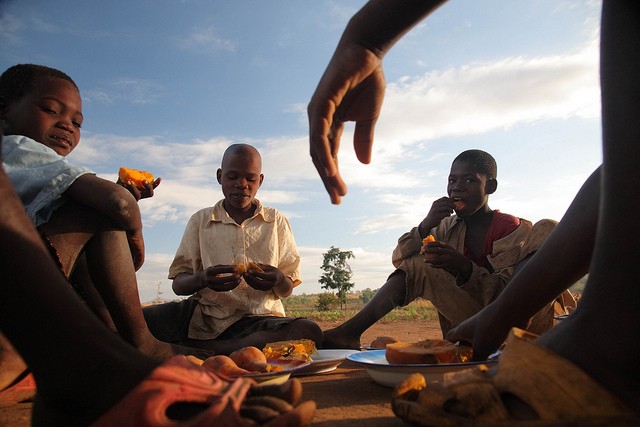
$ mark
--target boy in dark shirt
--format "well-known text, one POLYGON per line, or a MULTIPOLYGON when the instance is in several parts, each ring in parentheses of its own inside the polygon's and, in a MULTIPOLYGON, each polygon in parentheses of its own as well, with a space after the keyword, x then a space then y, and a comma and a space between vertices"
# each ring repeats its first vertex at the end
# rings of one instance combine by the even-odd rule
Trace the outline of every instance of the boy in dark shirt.
POLYGON ((533 226, 529 221, 489 208, 488 197, 497 190, 497 166, 494 158, 482 150, 469 150, 461 153, 454 159, 448 179, 447 196, 434 201, 428 214, 418 226, 401 236, 392 256, 392 261, 396 269, 364 309, 342 325, 325 332, 323 344, 325 348, 338 347, 358 348, 360 335, 373 324, 397 306, 404 306, 418 298, 429 299, 438 311, 443 336, 453 327, 475 314, 497 297, 510 280, 516 265, 536 249, 553 227, 538 227, 543 233, 532 233, 533 226), (423 246, 423 239, 431 234, 436 240, 423 246))

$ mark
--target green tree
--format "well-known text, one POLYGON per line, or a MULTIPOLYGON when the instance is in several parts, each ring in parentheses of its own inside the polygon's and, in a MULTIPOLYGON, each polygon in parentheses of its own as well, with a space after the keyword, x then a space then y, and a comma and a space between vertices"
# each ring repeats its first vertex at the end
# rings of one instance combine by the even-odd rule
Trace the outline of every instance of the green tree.
POLYGON ((354 287, 354 283, 350 282, 352 274, 351 268, 346 260, 354 258, 352 251, 342 251, 338 248, 331 246, 328 252, 323 254, 323 264, 320 268, 324 271, 319 280, 322 288, 335 291, 340 302, 341 310, 346 306, 346 294, 354 287))
POLYGON ((369 302, 375 294, 377 290, 372 290, 369 288, 365 288, 367 289, 362 290, 360 294, 360 300, 365 304, 369 302))
POLYGON ((334 310, 339 301, 337 296, 329 292, 325 292, 317 295, 316 309, 319 311, 330 311, 334 310))

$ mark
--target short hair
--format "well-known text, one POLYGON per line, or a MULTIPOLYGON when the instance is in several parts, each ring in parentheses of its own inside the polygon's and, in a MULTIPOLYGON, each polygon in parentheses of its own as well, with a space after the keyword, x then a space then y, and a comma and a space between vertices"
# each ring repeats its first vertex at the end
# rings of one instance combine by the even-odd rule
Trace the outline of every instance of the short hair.
POLYGON ((45 66, 32 64, 17 64, 4 71, 0 77, 0 97, 4 98, 5 102, 11 103, 34 91, 39 83, 46 79, 55 78, 63 79, 73 84, 79 92, 78 87, 71 77, 59 70, 45 66))
POLYGON ((458 161, 462 162, 466 162, 477 172, 484 175, 490 179, 497 179, 497 164, 494 158, 488 153, 484 151, 476 149, 470 149, 472 150, 467 150, 459 154, 453 161, 453 163, 458 161))

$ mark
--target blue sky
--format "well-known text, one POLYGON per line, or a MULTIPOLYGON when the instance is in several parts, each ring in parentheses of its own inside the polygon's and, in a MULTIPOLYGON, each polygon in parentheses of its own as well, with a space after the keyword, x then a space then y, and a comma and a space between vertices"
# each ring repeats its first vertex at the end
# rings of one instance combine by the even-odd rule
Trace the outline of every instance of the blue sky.
POLYGON ((350 190, 340 206, 331 205, 308 155, 306 106, 347 22, 365 1, 283 0, 264 1, 154 0, 91 2, 80 0, 0 1, 0 68, 27 62, 57 67, 72 76, 81 89, 85 119, 81 143, 68 159, 93 169, 103 178, 115 180, 119 165, 148 170, 163 179, 154 198, 141 201, 147 252, 146 263, 137 274, 142 302, 154 299, 159 285, 164 299, 175 298, 166 274, 190 214, 203 207, 212 205, 223 196, 214 177, 224 150, 231 143, 243 142, 255 145, 262 152, 265 180, 257 198, 288 215, 302 258, 302 283, 295 293, 319 293, 322 255, 332 246, 355 253, 351 265, 356 289, 379 288, 392 270, 390 256, 398 237, 423 219, 435 199, 446 195, 446 178, 453 158, 464 149, 477 148, 490 152, 498 161, 498 190, 489 200, 490 207, 534 221, 543 218, 560 219, 583 181, 601 162, 600 97, 598 79, 598 49, 600 1, 577 0, 451 0, 404 37, 383 60, 388 88, 370 166, 357 163, 351 146, 352 125, 346 128, 341 149, 341 170, 350 190))

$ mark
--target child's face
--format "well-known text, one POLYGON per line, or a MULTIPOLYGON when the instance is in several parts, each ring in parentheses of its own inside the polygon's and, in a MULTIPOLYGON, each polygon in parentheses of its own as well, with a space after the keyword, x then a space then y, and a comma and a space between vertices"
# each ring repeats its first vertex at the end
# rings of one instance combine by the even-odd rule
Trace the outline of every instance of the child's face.
POLYGON ((226 202, 225 207, 228 210, 245 211, 251 209, 254 198, 263 181, 263 176, 261 173, 261 160, 259 156, 246 153, 241 154, 234 154, 225 160, 222 168, 218 170, 218 180, 221 185, 226 202))
POLYGON ((4 131, 5 135, 23 135, 49 147, 62 156, 67 156, 77 145, 80 139, 80 128, 83 120, 82 111, 82 102, 79 92, 73 84, 61 78, 50 78, 36 86, 36 90, 5 106, 2 110, 2 117, 5 121, 4 131))
POLYGON ((460 161, 456 161, 452 165, 448 179, 447 192, 449 197, 455 202, 456 208, 456 214, 461 217, 467 217, 476 212, 488 202, 488 195, 495 191, 495 179, 488 179, 486 175, 480 173, 473 169, 468 162, 460 161))

